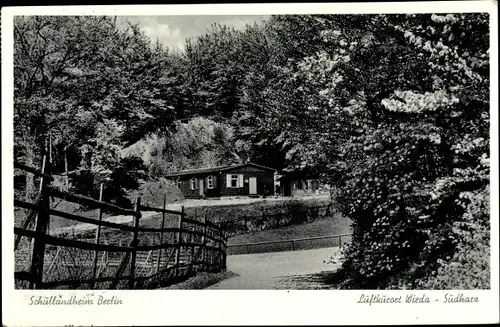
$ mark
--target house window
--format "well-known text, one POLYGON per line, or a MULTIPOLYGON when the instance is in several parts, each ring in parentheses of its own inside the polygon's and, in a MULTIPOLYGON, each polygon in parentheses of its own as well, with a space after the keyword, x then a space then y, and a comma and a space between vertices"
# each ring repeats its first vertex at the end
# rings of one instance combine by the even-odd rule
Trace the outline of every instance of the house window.
POLYGON ((191 190, 195 190, 197 185, 197 181, 196 178, 192 178, 190 181, 191 190))
POLYGON ((207 181, 207 188, 209 189, 213 189, 214 187, 214 176, 208 176, 207 181))
POLYGON ((239 180, 238 175, 231 175, 230 179, 231 183, 232 184, 230 184, 232 188, 236 188, 239 187, 239 183, 238 182, 239 180))
POLYGON ((232 174, 234 175, 227 174, 229 175, 226 175, 227 180, 227 184, 226 187, 229 188, 236 188, 243 187, 243 174, 238 174, 240 175, 232 174))
POLYGON ((244 178, 243 174, 227 174, 226 177, 227 184, 226 185, 227 188, 239 188, 243 187, 244 181, 243 176, 244 178))

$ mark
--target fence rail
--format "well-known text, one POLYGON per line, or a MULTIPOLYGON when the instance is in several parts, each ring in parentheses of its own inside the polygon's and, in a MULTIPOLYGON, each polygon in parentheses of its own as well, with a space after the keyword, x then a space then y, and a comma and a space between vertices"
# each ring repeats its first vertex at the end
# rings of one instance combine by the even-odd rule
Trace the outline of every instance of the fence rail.
POLYGON ((187 218, 183 208, 179 211, 166 209, 166 200, 162 208, 154 208, 140 204, 140 198, 136 199, 135 209, 124 208, 102 201, 102 186, 99 200, 75 194, 50 185, 53 177, 48 174, 50 164, 45 156, 41 172, 15 161, 14 167, 41 177, 39 193, 35 204, 15 199, 13 206, 29 210, 28 219, 36 218, 34 231, 28 229, 29 221, 25 221, 21 227, 14 227, 16 250, 21 237, 31 239, 29 271, 19 270, 15 272, 15 280, 29 282, 28 287, 32 289, 44 289, 64 286, 72 288, 86 287, 95 288, 104 283, 111 283, 107 288, 116 289, 120 282, 127 281, 127 286, 120 288, 151 288, 160 283, 169 284, 187 277, 199 271, 218 271, 226 269, 227 236, 220 226, 203 217, 203 221, 187 218), (52 216, 97 226, 94 242, 49 235, 46 230, 52 216), (57 198, 70 202, 86 205, 99 210, 97 220, 75 214, 51 209, 49 197, 57 198), (122 233, 132 233, 128 245, 102 244, 101 237, 102 227, 116 230, 122 233), (160 228, 140 226, 141 211, 153 211, 162 213, 162 223, 160 228), (133 216, 133 225, 102 221, 103 210, 119 214, 133 216), (46 275, 55 270, 65 270, 69 273, 59 280, 48 280, 46 275), (93 256, 92 260, 83 259, 80 263, 71 250, 80 250, 93 256), (178 216, 177 227, 165 227, 166 214, 178 216), (143 244, 146 240, 141 239, 139 233, 148 233, 153 234, 149 240, 154 244, 143 244), (108 276, 101 276, 103 272, 116 266, 115 272, 108 276), (61 249, 69 251, 68 258, 62 259, 61 249), (109 258, 109 253, 121 254, 121 258, 109 258), (44 271, 46 258, 52 261, 44 271), (90 277, 81 275, 90 268, 90 277), (72 275, 76 270, 80 275, 77 279, 72 275), (106 254, 99 260, 99 252, 106 254), (148 252, 146 258, 141 254, 148 252), (170 233, 170 238, 164 237, 170 233), (159 239, 156 245, 154 239, 159 239))
POLYGON ((135 216, 140 215, 140 212, 123 208, 118 206, 91 198, 75 194, 62 190, 57 187, 49 185, 46 186, 50 192, 50 196, 56 197, 67 201, 87 205, 93 207, 97 209, 104 209, 109 210, 117 214, 130 215, 135 216))
POLYGON ((140 205, 140 210, 143 211, 152 211, 162 213, 178 215, 184 214, 182 212, 173 210, 159 208, 149 207, 151 206, 140 205))
POLYGON ((36 176, 46 178, 52 181, 53 181, 53 177, 49 175, 39 171, 34 168, 28 166, 16 161, 14 161, 14 168, 26 171, 27 172, 29 172, 35 175, 36 176))
POLYGON ((234 244, 226 246, 228 255, 243 254, 272 252, 291 251, 324 247, 343 246, 352 236, 352 234, 341 234, 337 235, 329 235, 313 237, 282 240, 275 241, 257 242, 241 244, 234 244))

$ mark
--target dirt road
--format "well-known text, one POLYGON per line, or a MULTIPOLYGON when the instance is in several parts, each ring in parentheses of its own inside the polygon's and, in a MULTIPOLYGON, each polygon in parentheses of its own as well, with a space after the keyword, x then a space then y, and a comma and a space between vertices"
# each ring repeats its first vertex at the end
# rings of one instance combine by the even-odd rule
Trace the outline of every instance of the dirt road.
POLYGON ((224 280, 208 288, 212 290, 217 289, 318 289, 328 289, 329 285, 324 283, 324 281, 319 274, 323 272, 333 272, 339 267, 339 263, 327 263, 332 256, 338 259, 339 251, 339 247, 334 248, 325 248, 309 250, 282 252, 238 255, 227 256, 227 269, 239 275, 235 277, 224 280))

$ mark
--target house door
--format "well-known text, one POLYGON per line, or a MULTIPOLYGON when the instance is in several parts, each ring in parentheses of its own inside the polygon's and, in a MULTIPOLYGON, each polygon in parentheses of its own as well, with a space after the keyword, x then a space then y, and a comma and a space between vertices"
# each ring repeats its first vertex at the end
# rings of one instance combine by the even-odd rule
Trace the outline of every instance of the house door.
POLYGON ((204 195, 204 181, 205 180, 201 179, 199 181, 199 195, 202 196, 204 195))
POLYGON ((249 180, 249 194, 257 194, 257 178, 255 177, 250 177, 249 180))

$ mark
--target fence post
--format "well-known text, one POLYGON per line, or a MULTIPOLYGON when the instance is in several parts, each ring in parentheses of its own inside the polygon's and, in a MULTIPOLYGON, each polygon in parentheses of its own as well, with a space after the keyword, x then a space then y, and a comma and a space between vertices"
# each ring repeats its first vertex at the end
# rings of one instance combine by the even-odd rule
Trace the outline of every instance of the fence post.
MULTIPOLYGON (((193 234, 192 232, 190 239, 191 239, 191 243, 195 244, 196 242, 196 233, 195 235, 196 229, 197 224, 193 224, 192 229, 193 234)), ((191 262, 194 262, 195 260, 195 248, 194 244, 191 248, 191 262)), ((196 209, 194 212, 194 220, 197 220, 196 209)), ((191 267, 194 267, 194 265, 191 265, 191 267)))
MULTIPOLYGON (((212 267, 215 267, 217 263, 217 250, 214 249, 220 244, 214 242, 218 242, 216 241, 215 240, 212 244, 213 247, 212 252, 212 267)), ((212 226, 212 238, 217 239, 216 235, 215 234, 215 228, 216 227, 212 226)), ((214 224, 217 224, 215 223, 217 222, 213 221, 214 224)))
POLYGON ((227 268, 227 243, 226 236, 224 231, 221 231, 222 233, 224 244, 223 261, 223 269, 226 270, 227 268))
MULTIPOLYGON (((158 254, 157 262, 156 267, 156 274, 159 270, 159 269, 161 261, 162 250, 160 247, 158 254)), ((165 220, 165 212, 164 210, 162 213, 162 221, 161 226, 162 230, 164 228, 165 220)), ((163 208, 163 210, 167 209, 166 208, 166 192, 164 195, 163 208)), ((163 234, 164 236, 163 230, 160 234, 160 240, 159 244, 161 245, 163 242, 163 234)))
POLYGON ((190 242, 194 244, 191 246, 191 264, 192 264, 191 267, 194 267, 193 262, 194 264, 195 258, 195 247, 194 245, 196 242, 196 236, 194 232, 196 231, 196 225, 193 224, 192 229, 193 234, 192 232, 190 239, 190 242))
MULTIPOLYGON (((27 230, 31 222, 35 217, 38 213, 36 210, 32 210, 28 215, 23 224, 22 228, 27 230)), ((43 188, 43 184, 44 178, 41 178, 37 198, 34 203, 34 204, 38 205, 42 202, 40 202, 41 198, 41 193, 43 188)), ((19 244, 21 239, 21 235, 15 235, 14 251, 15 250, 17 250, 19 244)), ((46 161, 46 157, 44 156, 43 158, 41 171, 44 172, 45 170, 46 161)), ((29 246, 30 251, 32 251, 34 239, 30 241, 29 246)))
POLYGON ((206 251, 206 236, 205 236, 207 232, 206 217, 206 213, 205 213, 202 219, 203 225, 203 233, 201 241, 202 245, 201 256, 201 260, 203 268, 206 272, 207 266, 207 265, 205 261, 206 251))
MULTIPOLYGON (((102 208, 98 208, 98 219, 99 223, 97 226, 97 228, 95 237, 95 241, 96 245, 99 245, 100 239, 101 229, 101 225, 100 225, 102 221, 103 212, 102 208)), ((97 272, 98 254, 99 250, 97 248, 94 254, 94 256, 92 278, 95 279, 96 277, 97 272)), ((99 202, 103 200, 103 183, 101 183, 100 188, 99 202)), ((95 282, 94 281, 93 288, 95 289, 97 283, 95 282)))
POLYGON ((220 221, 217 223, 218 229, 219 250, 220 250, 218 255, 219 257, 220 270, 224 270, 225 268, 225 257, 223 249, 223 239, 222 224, 220 221))
MULTIPOLYGON (((220 248, 220 243, 218 240, 217 230, 214 226, 213 228, 213 236, 215 240, 213 245, 216 249, 220 248)), ((220 252, 214 249, 214 265, 216 269, 215 271, 218 272, 219 263, 219 254, 220 252)), ((216 218, 213 223, 216 227, 218 223, 216 218)))
MULTIPOLYGON (((213 265, 213 249, 211 248, 207 248, 208 260, 208 271, 212 271, 213 265)), ((210 239, 210 242, 213 246, 213 226, 210 225, 208 228, 207 233, 209 235, 210 239)))
MULTIPOLYGON (((40 188, 40 205, 41 209, 38 213, 36 220, 35 228, 36 236, 33 241, 32 251, 31 255, 32 257, 30 271, 32 279, 30 280, 29 287, 31 289, 38 289, 42 287, 45 250, 45 237, 47 230, 47 226, 50 219, 50 214, 48 210, 50 209, 50 197, 49 190, 45 187, 49 184, 45 177, 41 177, 40 188)), ((50 171, 49 164, 47 161, 47 156, 45 155, 42 162, 42 172, 46 173, 50 171)))
POLYGON ((130 272, 129 289, 133 289, 134 287, 135 271, 136 257, 137 253, 136 248, 138 245, 138 231, 140 216, 140 197, 137 197, 134 210, 136 211, 136 213, 133 218, 134 222, 134 227, 132 243, 131 261, 130 272))
POLYGON ((177 244, 176 251, 175 266, 176 264, 175 272, 175 276, 178 277, 180 269, 179 270, 180 260, 181 249, 182 237, 182 222, 184 218, 184 206, 182 206, 181 209, 181 213, 178 222, 178 228, 179 230, 177 234, 177 244))

